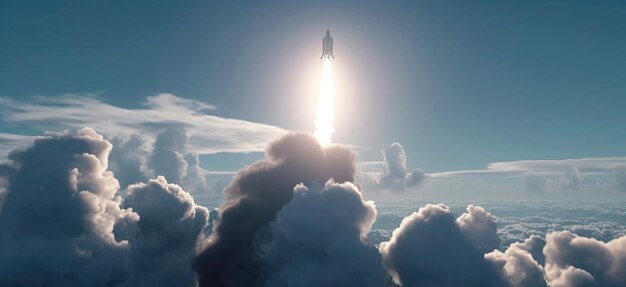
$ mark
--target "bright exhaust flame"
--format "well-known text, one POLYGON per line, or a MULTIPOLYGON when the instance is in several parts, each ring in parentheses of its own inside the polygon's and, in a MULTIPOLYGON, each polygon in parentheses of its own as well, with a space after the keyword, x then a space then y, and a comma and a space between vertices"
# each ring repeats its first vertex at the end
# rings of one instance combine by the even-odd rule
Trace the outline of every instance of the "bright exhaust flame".
POLYGON ((323 145, 329 145, 332 141, 332 135, 335 130, 333 126, 334 118, 334 91, 333 84, 332 67, 330 59, 324 59, 319 99, 318 100, 316 111, 315 130, 314 134, 318 141, 323 145))

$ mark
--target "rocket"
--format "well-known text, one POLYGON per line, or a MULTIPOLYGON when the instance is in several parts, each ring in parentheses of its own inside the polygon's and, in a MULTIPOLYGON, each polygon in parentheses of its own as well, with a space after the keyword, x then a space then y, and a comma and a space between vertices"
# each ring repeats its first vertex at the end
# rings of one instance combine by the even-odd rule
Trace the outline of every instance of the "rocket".
POLYGON ((320 58, 321 59, 328 59, 332 56, 333 60, 335 58, 333 52, 333 39, 330 34, 329 30, 327 30, 324 39, 323 37, 322 48, 322 54, 320 58))

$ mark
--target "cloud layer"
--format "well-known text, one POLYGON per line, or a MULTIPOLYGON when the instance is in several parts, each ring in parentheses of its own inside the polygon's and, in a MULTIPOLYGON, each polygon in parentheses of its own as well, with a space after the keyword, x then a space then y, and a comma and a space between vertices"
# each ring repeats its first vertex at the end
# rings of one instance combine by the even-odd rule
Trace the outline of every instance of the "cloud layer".
MULTIPOLYGON (((11 152, 8 162, 0 164, 0 286, 223 286, 610 286, 624 286, 626 282, 626 236, 616 233, 604 241, 593 239, 598 234, 579 228, 575 232, 556 230, 544 213, 525 217, 506 216, 497 218, 487 209, 477 205, 463 206, 458 217, 445 204, 426 204, 402 220, 392 233, 371 229, 377 220, 393 224, 393 219, 379 214, 373 201, 365 200, 355 180, 355 152, 340 144, 322 148, 310 134, 294 133, 282 137, 267 146, 265 158, 239 171, 226 189, 222 206, 211 212, 196 204, 191 194, 178 184, 168 181, 168 176, 184 185, 191 167, 197 166, 196 154, 186 152, 186 134, 184 129, 170 128, 159 134, 154 150, 146 150, 144 141, 138 137, 119 141, 120 152, 112 155, 113 145, 92 129, 85 128, 77 131, 39 137, 30 146, 11 152), (140 171, 127 177, 143 177, 145 182, 129 185, 122 194, 116 175, 108 169, 115 165, 116 170, 140 171), (539 236, 515 232, 514 228, 535 228, 539 236), (150 179, 155 175, 141 172, 147 170, 166 175, 150 179), (373 234, 378 234, 380 244, 376 247, 373 234), (517 238, 514 243, 498 234, 517 238)), ((597 206, 593 209, 580 209, 581 216, 620 217, 597 206)), ((389 175, 402 169, 401 153, 392 153, 388 158, 389 175)), ((418 206, 405 204, 403 208, 414 211, 418 206)), ((552 213, 551 208, 535 207, 552 213)), ((609 228, 598 223, 598 230, 609 228)))
POLYGON ((278 212, 276 220, 270 225, 271 240, 260 247, 261 259, 265 266, 264 280, 267 286, 382 286, 386 279, 386 272, 381 262, 381 258, 376 248, 366 243, 365 239, 376 217, 376 210, 372 201, 364 201, 357 187, 349 182, 339 184, 329 181, 322 187, 308 188, 300 184, 295 188, 293 200, 278 212))
POLYGON ((12 173, 8 178, 10 182, 0 216, 0 280, 3 286, 96 286, 123 281, 130 267, 130 260, 126 255, 128 251, 128 242, 115 240, 113 229, 117 221, 130 222, 139 219, 136 213, 120 208, 121 199, 117 194, 119 186, 112 173, 107 170, 108 157, 112 145, 91 129, 83 129, 73 134, 37 139, 31 147, 10 154, 12 173))
POLYGON ((1 166, 2 176, 7 182, 4 201, 0 213, 0 286, 154 286, 162 283, 192 286, 196 279, 190 267, 190 260, 203 240, 202 230, 207 224, 208 210, 195 205, 191 196, 176 185, 169 184, 162 178, 130 187, 123 203, 119 193, 119 184, 113 173, 107 170, 112 145, 93 130, 85 128, 76 132, 38 138, 30 147, 13 152, 9 155, 10 162, 1 166))
POLYGON ((566 192, 611 193, 626 191, 625 179, 626 157, 614 157, 612 158, 591 158, 556 160, 530 160, 489 163, 486 169, 450 171, 427 174, 436 181, 442 182, 452 179, 474 180, 479 178, 502 179, 508 179, 509 187, 513 186, 514 178, 521 178, 526 190, 537 193, 556 192, 562 191, 566 192))

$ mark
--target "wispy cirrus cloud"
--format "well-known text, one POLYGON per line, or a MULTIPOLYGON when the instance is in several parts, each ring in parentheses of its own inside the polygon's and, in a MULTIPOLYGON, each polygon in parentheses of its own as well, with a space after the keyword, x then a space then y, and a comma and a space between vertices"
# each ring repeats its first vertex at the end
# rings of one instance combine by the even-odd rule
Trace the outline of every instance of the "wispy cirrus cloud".
POLYGON ((574 159, 552 160, 528 160, 501 162, 489 163, 485 169, 448 171, 428 174, 433 178, 475 176, 486 175, 523 176, 530 173, 537 175, 548 176, 561 175, 575 169, 580 173, 586 175, 601 175, 612 172, 621 167, 626 165, 626 157, 608 157, 604 158, 588 158, 574 159))
POLYGON ((604 158, 589 158, 554 160, 528 160, 490 163, 485 169, 450 171, 427 174, 435 180, 444 181, 455 178, 461 180, 477 178, 486 178, 493 179, 500 178, 510 180, 515 178, 522 179, 526 190, 542 193, 544 192, 565 191, 604 192, 626 191, 626 157, 608 157, 604 158))
POLYGON ((558 173, 566 172, 574 168, 578 169, 582 173, 591 174, 598 173, 602 173, 608 170, 613 170, 619 167, 626 165, 626 157, 606 157, 604 158, 588 158, 574 159, 552 160, 530 160, 492 163, 488 165, 487 169, 495 170, 522 171, 520 172, 530 171, 536 174, 551 175, 558 173))
MULTIPOLYGON (((85 127, 90 127, 109 137, 120 136, 124 137, 133 134, 139 134, 152 139, 167 126, 179 126, 185 128, 189 137, 188 150, 202 154, 208 154, 220 152, 246 152, 263 151, 268 142, 288 132, 283 129, 275 126, 237 119, 225 118, 209 114, 215 107, 209 103, 183 98, 168 93, 147 97, 141 108, 128 108, 116 106, 105 102, 96 94, 66 94, 59 96, 41 96, 28 101, 22 101, 5 98, 0 98, 0 113, 3 123, 38 131, 55 131, 85 127)), ((18 145, 20 141, 31 139, 27 136, 21 136, 10 134, 0 134, 0 148, 4 153, 18 145)))

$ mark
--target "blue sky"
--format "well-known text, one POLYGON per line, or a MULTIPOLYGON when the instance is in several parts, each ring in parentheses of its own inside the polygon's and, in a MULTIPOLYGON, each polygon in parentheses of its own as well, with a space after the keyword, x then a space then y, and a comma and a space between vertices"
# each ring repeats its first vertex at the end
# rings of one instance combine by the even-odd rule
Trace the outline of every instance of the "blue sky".
MULTIPOLYGON (((274 126, 289 130, 312 130, 314 117, 314 105, 319 81, 321 37, 328 27, 335 37, 335 72, 338 83, 336 141, 359 146, 360 158, 365 161, 381 160, 379 150, 388 143, 401 142, 408 152, 408 165, 432 172, 483 168, 489 163, 502 161, 626 156, 625 136, 626 55, 626 4, 616 1, 527 1, 520 3, 497 1, 419 1, 297 3, 292 1, 260 3, 193 1, 178 4, 170 1, 94 2, 73 1, 52 2, 4 1, 0 6, 0 96, 24 103, 41 94, 53 99, 67 93, 80 94, 92 93, 108 104, 129 109, 141 108, 147 97, 166 93, 215 105, 210 114, 274 126)), ((261 155, 223 155, 203 156, 205 166, 220 170, 235 169, 261 155)), ((28 123, 3 123, 1 133, 36 135, 41 129, 28 123)))

